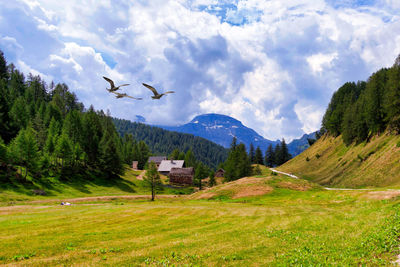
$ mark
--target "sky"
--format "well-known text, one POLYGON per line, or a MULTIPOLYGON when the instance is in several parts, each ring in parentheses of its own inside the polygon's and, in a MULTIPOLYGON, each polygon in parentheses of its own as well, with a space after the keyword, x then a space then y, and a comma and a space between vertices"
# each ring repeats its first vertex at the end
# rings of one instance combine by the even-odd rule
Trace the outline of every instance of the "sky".
POLYGON ((16 0, 12 1, 0 1, 0 48, 8 61, 26 74, 40 75, 46 82, 64 82, 88 108, 91 104, 97 109, 109 110, 114 117, 134 120, 137 114, 146 118, 147 123, 159 125, 177 125, 189 122, 194 116, 207 113, 218 113, 234 117, 266 138, 273 140, 284 138, 290 140, 319 129, 323 115, 333 93, 346 82, 364 80, 380 68, 392 66, 396 57, 400 54, 400 1, 396 0, 312 0, 237 0, 233 1, 199 0, 90 0, 84 1, 16 0), (109 86, 102 76, 112 78, 116 84, 130 83, 121 90, 132 96, 145 98, 140 101, 129 99, 117 99, 104 89, 109 86), (141 84, 149 83, 161 92, 171 90, 176 91, 158 100, 151 100, 151 92, 141 84))

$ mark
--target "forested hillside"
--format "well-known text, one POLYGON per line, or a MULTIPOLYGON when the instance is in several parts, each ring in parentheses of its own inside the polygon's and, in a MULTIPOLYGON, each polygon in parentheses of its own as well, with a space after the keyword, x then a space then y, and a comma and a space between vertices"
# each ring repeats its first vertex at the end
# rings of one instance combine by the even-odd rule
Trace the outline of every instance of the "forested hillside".
POLYGON ((10 63, 8 66, 3 54, 0 50, 0 176, 5 180, 15 177, 21 181, 51 177, 66 179, 83 178, 95 176, 110 179, 118 177, 123 171, 123 163, 131 163, 134 159, 140 161, 143 165, 150 153, 148 147, 142 142, 136 142, 129 134, 121 138, 117 132, 110 116, 101 111, 95 111, 92 106, 87 110, 78 100, 75 94, 71 92, 66 84, 53 84, 47 85, 40 77, 29 74, 27 78, 10 63))
POLYGON ((145 142, 154 154, 163 155, 169 155, 176 149, 185 153, 190 149, 193 153, 196 159, 202 162, 212 168, 216 168, 218 164, 224 162, 227 158, 228 150, 223 147, 203 138, 194 136, 190 134, 186 134, 164 130, 158 127, 150 126, 145 124, 133 122, 127 120, 117 119, 114 118, 113 121, 117 130, 121 135, 127 134, 132 134, 134 139, 145 142))
POLYGON ((353 187, 378 186, 391 186, 400 184, 400 169, 399 165, 400 155, 400 55, 391 68, 384 68, 371 75, 367 81, 351 82, 346 83, 335 92, 323 118, 321 132, 325 132, 324 136, 300 155, 280 167, 284 171, 291 172, 319 183, 332 186, 353 187))
POLYGON ((335 92, 323 118, 322 125, 322 131, 334 136, 342 135, 345 144, 350 144, 353 142, 361 142, 368 139, 377 134, 383 133, 386 129, 395 134, 400 134, 400 55, 391 68, 384 68, 371 75, 367 81, 352 82, 346 83, 335 92))

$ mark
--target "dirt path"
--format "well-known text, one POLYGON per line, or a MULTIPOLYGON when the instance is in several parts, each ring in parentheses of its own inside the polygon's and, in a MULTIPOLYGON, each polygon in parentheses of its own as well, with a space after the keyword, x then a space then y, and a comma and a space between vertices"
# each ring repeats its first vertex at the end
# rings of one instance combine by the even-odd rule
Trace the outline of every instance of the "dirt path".
MULTIPOLYGON (((329 190, 347 191, 354 191, 359 190, 357 191, 373 190, 371 189, 360 189, 344 188, 335 188, 323 187, 324 189, 329 190)), ((293 178, 296 179, 300 179, 297 176, 289 173, 287 173, 270 168, 272 169, 269 169, 273 172, 279 173, 293 178)))

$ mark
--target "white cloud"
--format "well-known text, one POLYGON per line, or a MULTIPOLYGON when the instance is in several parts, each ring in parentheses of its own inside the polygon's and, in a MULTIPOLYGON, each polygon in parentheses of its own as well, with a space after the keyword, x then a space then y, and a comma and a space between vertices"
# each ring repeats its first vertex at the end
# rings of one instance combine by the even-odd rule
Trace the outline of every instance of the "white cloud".
POLYGON ((67 83, 85 105, 95 104, 98 109, 110 109, 112 115, 133 120, 136 114, 144 115, 148 122, 159 124, 175 124, 188 122, 193 116, 203 113, 214 112, 233 116, 269 139, 300 137, 302 133, 317 130, 333 91, 346 81, 364 79, 379 68, 391 66, 395 58, 400 52, 400 35, 399 2, 392 0, 381 0, 373 5, 335 7, 332 2, 299 0, 278 1, 239 0, 233 9, 231 1, 200 0, 138 1, 86 1, 20 0, 16 2, 4 1, 0 3, 0 47, 23 71, 40 74, 45 78, 67 83), (146 97, 143 101, 117 100, 105 90, 107 83, 102 79, 102 75, 111 77, 118 83, 131 83, 123 89, 131 95, 146 97), (167 96, 158 101, 152 101, 148 90, 142 86, 140 82, 148 82, 163 90, 175 90, 176 94, 167 96))

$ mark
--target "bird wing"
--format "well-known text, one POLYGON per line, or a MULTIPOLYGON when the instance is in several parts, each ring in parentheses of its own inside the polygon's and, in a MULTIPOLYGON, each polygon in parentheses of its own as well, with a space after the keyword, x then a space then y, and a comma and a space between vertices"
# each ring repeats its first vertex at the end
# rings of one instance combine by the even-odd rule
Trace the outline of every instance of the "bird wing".
POLYGON ((127 95, 125 96, 136 100, 142 100, 142 98, 138 98, 127 95))
POLYGON ((175 91, 168 91, 163 94, 175 93, 175 91))
POLYGON ((128 84, 122 84, 124 85, 120 85, 119 87, 126 86, 130 85, 128 84))
POLYGON ((114 82, 110 79, 104 76, 103 77, 104 79, 110 83, 112 89, 113 88, 115 87, 114 82))
POLYGON ((154 95, 158 95, 158 93, 155 88, 147 84, 143 83, 141 84, 151 90, 154 94, 154 95))

